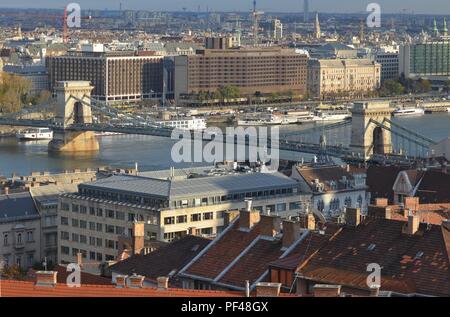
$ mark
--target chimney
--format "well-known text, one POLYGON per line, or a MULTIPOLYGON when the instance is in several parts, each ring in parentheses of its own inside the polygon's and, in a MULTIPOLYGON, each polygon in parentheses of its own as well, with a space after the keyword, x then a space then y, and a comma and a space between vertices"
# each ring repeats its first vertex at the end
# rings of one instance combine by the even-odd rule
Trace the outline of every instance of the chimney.
POLYGON ((145 277, 141 275, 134 274, 128 278, 129 283, 129 287, 132 288, 142 288, 145 277))
POLYGON ((260 234, 266 236, 274 237, 276 234, 280 232, 281 228, 281 218, 276 216, 261 215, 260 218, 260 234))
POLYGON ((5 195, 9 195, 9 187, 4 187, 4 193, 5 195))
POLYGON ((256 296, 259 297, 278 297, 280 293, 281 283, 260 282, 256 284, 256 296))
POLYGON ((404 208, 407 209, 408 209, 414 212, 419 210, 419 197, 405 197, 404 202, 404 208))
POLYGON ((80 252, 78 252, 77 255, 77 264, 81 267, 83 263, 82 257, 83 259, 83 254, 80 252))
POLYGON ((300 216, 300 222, 301 228, 303 228, 309 230, 316 230, 315 225, 316 227, 314 215, 310 212, 309 212, 305 214, 300 216))
POLYGON ((313 288, 314 297, 340 297, 341 287, 340 285, 319 284, 315 284, 313 288))
POLYGON ((125 288, 127 285, 127 275, 117 275, 115 279, 116 283, 116 287, 119 288, 125 288))
POLYGON ((167 290, 169 287, 169 278, 164 276, 162 276, 157 278, 157 289, 160 290, 167 290))
POLYGON ((55 287, 57 283, 57 272, 55 271, 37 271, 36 274, 36 281, 35 285, 38 286, 55 287))
POLYGON ((289 248, 300 236, 302 232, 301 228, 300 223, 291 221, 283 220, 282 225, 283 231, 282 244, 283 248, 289 248))
POLYGON ((346 212, 345 216, 346 224, 349 226, 357 227, 360 224, 361 216, 360 208, 350 208, 346 207, 346 212))
POLYGON ((383 206, 371 205, 372 206, 368 206, 368 216, 375 219, 391 219, 392 214, 391 209, 391 208, 387 206, 383 206))
POLYGON ((144 247, 144 241, 145 233, 144 222, 139 222, 135 221, 134 223, 133 221, 133 254, 140 254, 142 250, 144 247))
POLYGON ((378 206, 383 207, 388 206, 388 199, 386 198, 376 198, 375 201, 375 206, 378 206))
POLYGON ((239 217, 239 211, 235 210, 233 211, 226 211, 224 214, 224 228, 226 228, 238 215, 239 217))
POLYGON ((251 210, 252 203, 251 200, 246 200, 245 205, 245 209, 241 210, 240 213, 240 217, 239 222, 240 228, 247 229, 251 229, 254 225, 260 221, 260 215, 259 211, 255 210, 251 210))
POLYGON ((404 228, 403 232, 409 235, 413 235, 418 231, 420 223, 420 220, 418 216, 411 213, 410 214, 408 217, 408 222, 406 226, 404 228))
POLYGON ((250 297, 250 285, 249 280, 246 280, 245 283, 245 297, 250 297))

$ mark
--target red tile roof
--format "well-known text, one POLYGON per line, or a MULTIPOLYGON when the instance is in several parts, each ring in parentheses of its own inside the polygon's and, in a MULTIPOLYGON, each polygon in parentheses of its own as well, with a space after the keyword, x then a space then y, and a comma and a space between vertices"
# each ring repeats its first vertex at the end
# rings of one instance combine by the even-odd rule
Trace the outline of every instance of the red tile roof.
POLYGON ((36 286, 34 282, 25 281, 3 280, 0 283, 0 297, 241 297, 245 294, 241 292, 221 291, 178 289, 159 290, 155 288, 118 288, 113 285, 83 285, 79 288, 73 287, 69 287, 64 284, 58 284, 54 287, 44 286, 36 286))
MULTIPOLYGON (((210 239, 189 235, 173 242, 164 247, 145 255, 135 255, 114 265, 109 268, 110 271, 122 274, 130 275, 134 273, 145 276, 148 279, 154 281, 161 276, 168 276, 173 270, 175 274, 206 247, 211 241, 210 239)), ((173 284, 175 281, 171 279, 171 286, 178 285, 178 283, 173 284)))
POLYGON ((417 233, 411 236, 401 233, 406 222, 393 220, 365 218, 367 219, 357 227, 346 227, 333 239, 315 254, 303 267, 299 268, 299 273, 305 278, 324 283, 343 285, 358 288, 367 289, 366 280, 368 275, 366 271, 368 263, 377 263, 382 267, 381 274, 381 290, 392 291, 403 293, 414 293, 441 296, 450 296, 450 275, 449 271, 450 231, 443 226, 421 224, 417 233), (368 248, 370 244, 374 245, 373 249, 368 248))
POLYGON ((237 220, 226 234, 220 237, 210 245, 205 253, 185 270, 185 273, 211 279, 213 279, 219 275, 233 260, 241 254, 244 250, 259 234, 259 224, 257 224, 248 232, 239 230, 239 218, 237 220))

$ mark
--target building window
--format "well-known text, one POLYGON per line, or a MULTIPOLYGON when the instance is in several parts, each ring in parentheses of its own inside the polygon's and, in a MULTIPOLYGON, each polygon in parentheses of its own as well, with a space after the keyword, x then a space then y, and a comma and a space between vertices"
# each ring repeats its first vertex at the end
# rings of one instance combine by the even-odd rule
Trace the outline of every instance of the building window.
POLYGON ((22 234, 20 232, 17 236, 17 244, 22 244, 23 242, 22 238, 22 234))
POLYGON ((219 219, 223 219, 224 217, 225 211, 217 211, 216 214, 216 218, 219 219))
POLYGON ((96 244, 98 247, 102 247, 103 243, 101 242, 104 241, 100 238, 96 238, 96 244))
POLYGON ((201 214, 199 213, 195 213, 197 214, 192 214, 191 217, 191 221, 194 222, 201 221, 201 214))
POLYGON ((72 233, 72 241, 75 242, 79 242, 79 235, 75 233, 72 233))
POLYGON ((21 256, 17 256, 16 259, 16 265, 20 267, 21 267, 21 256))
POLYGON ((112 225, 106 225, 106 233, 114 233, 114 226, 112 225))
POLYGON ((115 216, 114 210, 108 210, 108 209, 104 212, 106 212, 106 217, 110 218, 114 218, 115 216))
POLYGON ((89 245, 95 246, 95 242, 96 243, 95 237, 89 237, 89 245))
POLYGON ((203 213, 203 220, 212 220, 213 218, 213 212, 206 212, 208 213, 203 213))
POLYGON ((112 240, 105 239, 105 246, 106 248, 115 249, 115 242, 112 240))
POLYGON ((33 254, 29 254, 27 260, 27 264, 28 266, 32 266, 34 263, 34 256, 33 254))
POLYGON ((27 234, 27 242, 33 242, 34 240, 33 232, 32 231, 28 231, 27 234))
POLYGON ((187 221, 187 215, 180 215, 182 216, 177 216, 176 218, 176 222, 179 223, 186 223, 187 221))
POLYGON ((69 232, 61 231, 61 240, 69 240, 69 232))
POLYGON ((116 211, 116 219, 121 220, 125 220, 125 213, 120 211, 116 211))
POLYGON ((79 205, 75 204, 72 204, 72 212, 77 212, 78 214, 79 210, 79 205))
POLYGON ((72 219, 72 227, 79 227, 79 223, 78 219, 72 219))
POLYGON ((97 208, 97 216, 99 217, 103 217, 103 212, 102 208, 97 208))
POLYGON ((79 223, 80 228, 85 229, 87 228, 87 222, 83 220, 80 220, 79 223))
POLYGON ((85 244, 87 243, 87 237, 84 235, 80 235, 80 243, 85 244))
POLYGON ((80 214, 86 214, 87 212, 87 207, 82 205, 80 205, 80 209, 78 210, 80 210, 80 214))
POLYGON ((286 204, 284 203, 280 203, 282 204, 277 204, 276 209, 277 212, 282 212, 286 211, 286 204))
POLYGON ((167 225, 175 224, 175 217, 165 217, 164 220, 164 224, 167 225))
POLYGON ((69 223, 69 221, 67 217, 61 217, 61 225, 68 225, 69 223))
POLYGON ((89 207, 89 214, 91 215, 95 215, 95 208, 93 207, 89 207))
POLYGON ((95 231, 96 227, 95 222, 89 222, 89 228, 91 231, 95 231))
POLYGON ((8 234, 4 234, 4 246, 7 246, 9 242, 8 241, 8 234))
POLYGON ((101 261, 99 262, 103 261, 103 257, 101 253, 97 253, 96 255, 97 259, 97 261, 101 261))
POLYGON ((296 210, 301 209, 302 204, 299 200, 298 202, 293 202, 289 203, 289 209, 292 210, 296 210))
POLYGON ((68 203, 66 203, 62 202, 61 205, 61 210, 64 211, 69 211, 70 207, 68 203))
POLYGON ((96 227, 97 225, 97 230, 98 232, 102 232, 103 230, 103 225, 101 223, 97 223, 96 227))
POLYGON ((201 234, 204 235, 212 235, 213 231, 213 228, 209 227, 211 228, 202 228, 201 230, 201 234))

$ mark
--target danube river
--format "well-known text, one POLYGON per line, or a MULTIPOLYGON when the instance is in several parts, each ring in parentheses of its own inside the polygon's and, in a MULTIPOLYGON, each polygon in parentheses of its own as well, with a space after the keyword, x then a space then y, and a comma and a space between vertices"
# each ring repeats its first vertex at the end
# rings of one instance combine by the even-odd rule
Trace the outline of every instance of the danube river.
MULTIPOLYGON (((47 141, 18 142, 15 138, 0 138, 0 175, 10 176, 13 172, 19 175, 27 175, 34 171, 44 171, 57 172, 79 168, 95 168, 100 166, 125 167, 133 167, 137 161, 140 170, 150 170, 165 169, 172 166, 179 167, 185 167, 192 166, 191 162, 174 164, 171 158, 171 151, 173 144, 177 141, 167 138, 133 135, 99 136, 100 149, 98 153, 70 155, 47 153, 47 141)), ((404 126, 436 141, 440 141, 450 135, 450 114, 444 113, 413 117, 398 118, 394 120, 404 126)), ((336 140, 330 140, 329 143, 335 143, 341 139, 348 139, 349 128, 337 130, 330 135, 336 140)), ((312 155, 295 153, 280 153, 281 158, 296 159, 303 157, 308 160, 312 155)), ((287 131, 294 132, 305 128, 304 124, 297 126, 286 126, 280 127, 280 135, 287 131)))

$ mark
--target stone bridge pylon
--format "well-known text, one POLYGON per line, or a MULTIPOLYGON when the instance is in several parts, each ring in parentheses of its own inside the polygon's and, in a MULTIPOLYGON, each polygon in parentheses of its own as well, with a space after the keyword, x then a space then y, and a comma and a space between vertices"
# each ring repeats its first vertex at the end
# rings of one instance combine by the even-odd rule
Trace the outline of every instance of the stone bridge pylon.
POLYGON ((49 151, 58 152, 74 152, 99 151, 99 144, 93 132, 89 131, 74 131, 69 129, 71 125, 78 124, 88 124, 92 123, 92 116, 90 104, 90 98, 93 87, 89 81, 63 81, 56 84, 57 105, 55 121, 52 127, 53 131, 53 138, 49 143, 48 147, 49 151))

